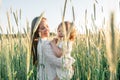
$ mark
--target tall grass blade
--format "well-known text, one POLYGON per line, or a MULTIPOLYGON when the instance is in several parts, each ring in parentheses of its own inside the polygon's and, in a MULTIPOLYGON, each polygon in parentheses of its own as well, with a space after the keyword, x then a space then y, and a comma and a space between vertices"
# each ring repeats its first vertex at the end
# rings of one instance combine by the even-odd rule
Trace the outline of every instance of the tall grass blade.
POLYGON ((66 10, 67 0, 65 0, 64 9, 62 19, 63 22, 64 20, 66 10))
POLYGON ((37 21, 33 30, 32 40, 34 35, 34 34, 37 29, 39 24, 41 20, 44 15, 44 12, 42 12, 37 21))
POLYGON ((10 16, 8 12, 7 11, 7 15, 8 25, 10 33, 11 35, 12 31, 10 20, 10 16))
POLYGON ((2 34, 3 32, 3 30, 1 25, 0 24, 0 30, 2 34))
POLYGON ((18 17, 16 13, 14 11, 13 14, 15 21, 15 22, 18 27, 18 17))
POLYGON ((119 12, 120 10, 120 0, 119 2, 119 12))
MULTIPOLYGON (((67 4, 67 0, 65 0, 64 8, 62 17, 62 21, 63 33, 65 35, 63 40, 66 42, 67 41, 66 30, 64 21, 66 9, 67 4)), ((63 56, 65 53, 66 46, 64 45, 63 45, 63 56)))
POLYGON ((95 3, 93 4, 94 8, 94 18, 96 21, 96 7, 95 3))
POLYGON ((103 11, 103 6, 101 6, 101 10, 103 14, 104 9, 103 11))
POLYGON ((75 16, 74 7, 72 3, 72 0, 70 0, 72 5, 72 9, 73 19, 73 24, 75 21, 75 16))
POLYGON ((107 55, 107 59, 109 64, 110 76, 110 80, 117 80, 116 73, 117 68, 116 70, 117 66, 117 57, 116 48, 117 50, 116 43, 116 38, 117 40, 115 30, 114 17, 114 13, 112 12, 110 17, 111 19, 110 20, 110 24, 108 29, 109 29, 108 33, 106 35, 106 43, 107 55))
POLYGON ((87 23, 87 10, 85 10, 85 23, 86 35, 88 35, 87 23))
POLYGON ((21 20, 22 10, 20 8, 19 16, 20 21, 21 20))
POLYGON ((95 1, 98 5, 98 1, 96 0, 95 1))

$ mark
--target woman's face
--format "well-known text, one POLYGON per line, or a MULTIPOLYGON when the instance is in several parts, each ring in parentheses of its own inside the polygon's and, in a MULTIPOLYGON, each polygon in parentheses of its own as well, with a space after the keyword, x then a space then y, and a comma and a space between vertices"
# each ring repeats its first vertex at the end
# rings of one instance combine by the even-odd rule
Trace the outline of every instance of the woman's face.
POLYGON ((38 31, 41 37, 41 38, 45 38, 49 36, 49 27, 47 21, 48 20, 42 19, 41 23, 39 24, 38 31))

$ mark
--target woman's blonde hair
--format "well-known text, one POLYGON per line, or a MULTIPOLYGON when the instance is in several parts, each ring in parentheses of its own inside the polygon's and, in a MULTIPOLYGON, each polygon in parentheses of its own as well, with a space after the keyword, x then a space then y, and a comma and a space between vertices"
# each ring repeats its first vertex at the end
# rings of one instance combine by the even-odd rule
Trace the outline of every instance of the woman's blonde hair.
MULTIPOLYGON (((65 26, 64 24, 65 28, 67 34, 66 35, 70 41, 74 41, 76 37, 76 31, 75 26, 72 22, 66 21, 64 21, 65 26)), ((58 29, 63 26, 63 23, 61 22, 58 27, 57 29, 58 29)))

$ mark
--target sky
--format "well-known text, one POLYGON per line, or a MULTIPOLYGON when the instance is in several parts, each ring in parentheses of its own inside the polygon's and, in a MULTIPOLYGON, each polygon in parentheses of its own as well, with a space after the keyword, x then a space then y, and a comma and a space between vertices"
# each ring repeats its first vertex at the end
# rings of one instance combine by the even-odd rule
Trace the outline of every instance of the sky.
MULTIPOLYGON (((31 25, 31 21, 32 21, 34 17, 39 16, 43 11, 45 12, 45 16, 48 20, 48 22, 51 32, 55 32, 57 27, 62 20, 62 16, 64 7, 65 0, 0 0, 0 25, 3 30, 2 34, 3 33, 7 33, 8 25, 7 12, 9 13, 10 21, 12 27, 14 32, 17 32, 18 29, 17 28, 21 29, 22 32, 23 28, 27 29, 26 28, 26 21, 30 22, 29 23, 29 28, 31 25), (17 27, 16 25, 13 14, 13 12, 17 13, 19 18, 20 11, 21 9, 21 19, 18 20, 19 25, 17 27)), ((110 13, 112 11, 116 12, 115 13, 116 23, 119 24, 120 20, 119 0, 71 0, 71 3, 70 0, 67 0, 67 4, 65 18, 64 20, 73 21, 72 12, 72 5, 74 6, 75 18, 75 24, 78 31, 78 32, 83 33, 85 29, 85 12, 87 9, 87 24, 89 29, 91 26, 91 15, 93 15, 94 11, 93 4, 97 5, 96 6, 96 18, 95 22, 99 28, 100 26, 101 28, 101 23, 103 23, 103 19, 105 16, 106 20, 109 19, 110 13), (103 8, 103 13, 102 10, 102 6, 103 8)))

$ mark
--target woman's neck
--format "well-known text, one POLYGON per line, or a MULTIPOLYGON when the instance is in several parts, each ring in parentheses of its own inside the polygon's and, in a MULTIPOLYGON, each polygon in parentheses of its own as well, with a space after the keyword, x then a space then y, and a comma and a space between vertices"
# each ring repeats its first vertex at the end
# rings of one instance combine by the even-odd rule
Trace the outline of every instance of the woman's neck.
POLYGON ((45 38, 40 38, 43 40, 47 40, 47 37, 43 37, 45 38))

